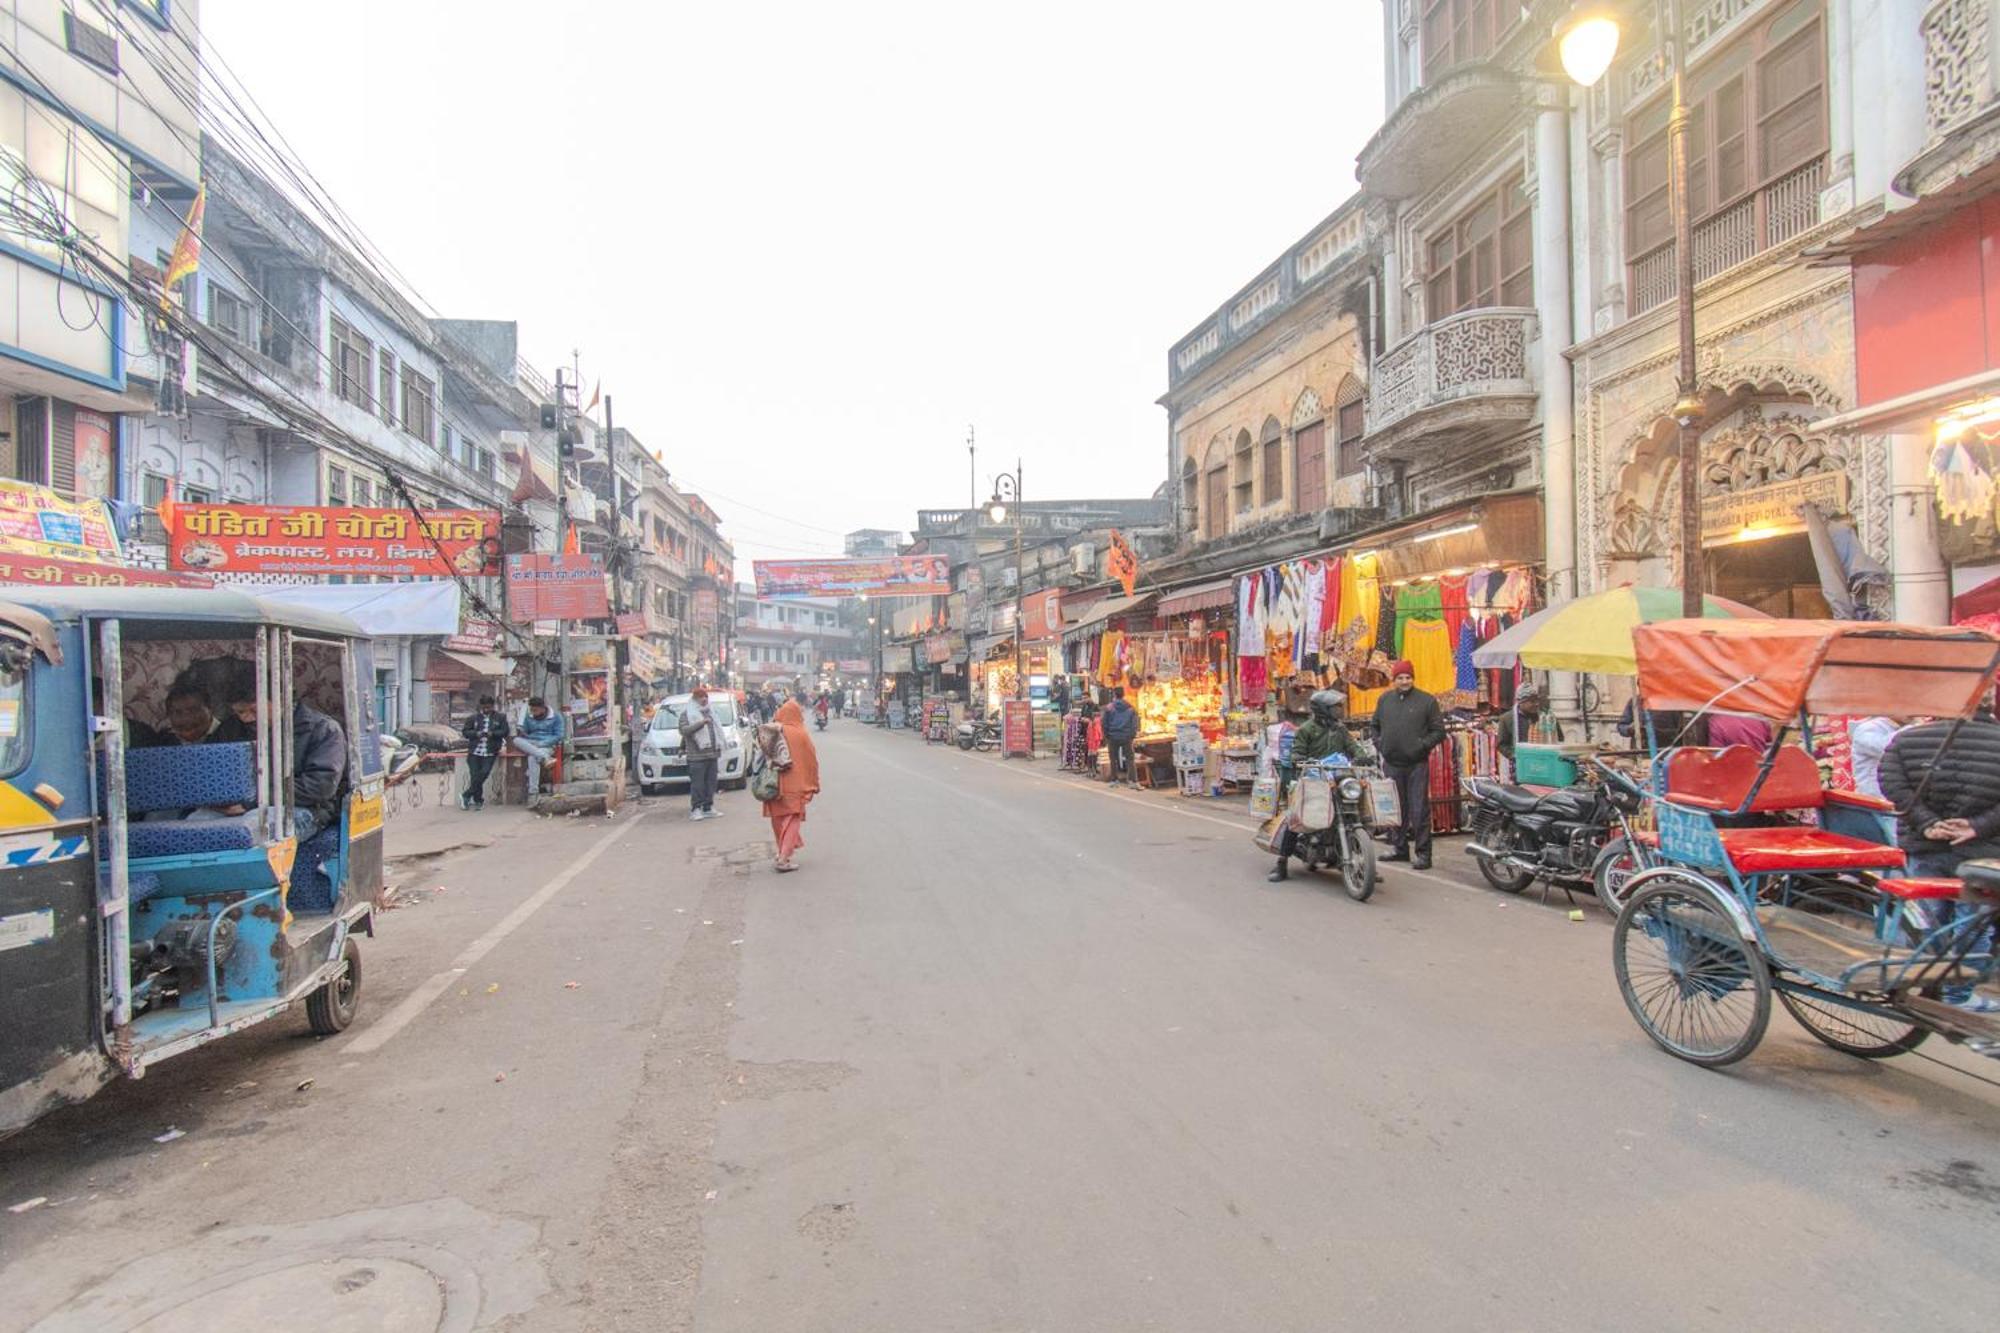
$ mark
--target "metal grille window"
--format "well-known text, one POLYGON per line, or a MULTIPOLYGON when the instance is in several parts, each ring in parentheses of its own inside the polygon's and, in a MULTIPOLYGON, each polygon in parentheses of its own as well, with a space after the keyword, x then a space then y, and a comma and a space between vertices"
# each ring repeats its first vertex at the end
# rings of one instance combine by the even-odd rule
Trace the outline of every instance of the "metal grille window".
POLYGON ((372 409, 370 382, 373 365, 373 345, 340 318, 330 320, 330 359, 332 366, 334 391, 338 398, 366 409, 372 409))
POLYGON ((1518 176, 1510 172, 1508 178, 1429 239, 1427 250, 1426 318, 1432 322, 1466 310, 1498 306, 1527 306, 1533 303, 1531 208, 1518 176))
POLYGON ((1361 471, 1365 465, 1361 445, 1365 430, 1365 393, 1359 381, 1349 375, 1344 379, 1336 396, 1337 467, 1339 476, 1347 476, 1361 471))
POLYGON ((207 286, 209 325, 239 344, 250 346, 255 345, 250 305, 211 279, 207 286))
POLYGON ((411 434, 428 444, 434 439, 434 383, 405 363, 402 373, 402 416, 404 428, 411 434))
POLYGON ((63 15, 65 41, 68 51, 86 62, 114 75, 120 72, 118 39, 110 33, 81 18, 74 11, 65 10, 63 15))
MULTIPOLYGON (((1697 282, 1743 262, 1815 225, 1828 141, 1824 35, 1817 4, 1801 0, 1701 64, 1688 79, 1688 202, 1697 282)), ((1661 95, 1627 122, 1625 243, 1630 267, 1629 306, 1635 315, 1671 299, 1676 292, 1667 133, 1668 99, 1661 95)))
POLYGON ((393 352, 385 347, 378 351, 378 397, 381 414, 384 421, 392 425, 397 424, 396 400, 397 360, 393 352))

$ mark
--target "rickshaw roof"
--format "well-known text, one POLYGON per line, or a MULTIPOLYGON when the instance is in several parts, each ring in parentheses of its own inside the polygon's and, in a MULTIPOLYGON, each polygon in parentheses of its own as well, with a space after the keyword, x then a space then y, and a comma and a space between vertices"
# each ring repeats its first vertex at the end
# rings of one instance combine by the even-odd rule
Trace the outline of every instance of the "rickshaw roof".
POLYGON ((357 624, 345 616, 266 599, 226 588, 110 587, 61 586, 45 588, 0 585, 0 601, 36 610, 53 621, 69 621, 88 616, 200 621, 241 625, 267 624, 346 638, 367 637, 357 624))
POLYGON ((1963 716, 1973 712, 1992 685, 2000 659, 2000 641, 1983 631, 1892 623, 1818 620, 1679 620, 1635 626, 1633 632, 1640 693, 1648 709, 1712 710, 1786 721, 1804 712, 1823 715, 1963 716))

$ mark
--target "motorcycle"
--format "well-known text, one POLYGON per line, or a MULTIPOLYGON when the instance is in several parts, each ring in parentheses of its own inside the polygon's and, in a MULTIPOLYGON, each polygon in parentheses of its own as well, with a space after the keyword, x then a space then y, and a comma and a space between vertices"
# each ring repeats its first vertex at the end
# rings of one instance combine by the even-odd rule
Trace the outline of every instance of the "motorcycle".
POLYGON ((1622 908, 1626 882, 1648 863, 1644 846, 1634 834, 1630 819, 1644 804, 1644 792, 1634 780, 1614 767, 1593 756, 1593 778, 1567 788, 1546 791, 1482 778, 1465 778, 1463 788, 1476 805, 1471 817, 1472 842, 1464 849, 1475 858, 1487 882, 1504 892, 1518 895, 1537 882, 1569 892, 1579 888, 1591 890, 1614 916, 1622 908))
POLYGON ((1348 765, 1309 762, 1301 767, 1288 804, 1288 823, 1299 830, 1291 855, 1302 861, 1308 871, 1331 867, 1340 873, 1346 894, 1357 901, 1367 901, 1380 881, 1376 848, 1364 809, 1366 774, 1348 765))
POLYGON ((828 714, 823 710, 817 710, 814 715, 815 726, 817 730, 823 732, 826 728, 828 724, 828 714))
POLYGON ((991 722, 981 719, 962 722, 957 725, 955 739, 960 750, 969 751, 975 750, 990 751, 998 746, 1000 738, 999 726, 991 722))

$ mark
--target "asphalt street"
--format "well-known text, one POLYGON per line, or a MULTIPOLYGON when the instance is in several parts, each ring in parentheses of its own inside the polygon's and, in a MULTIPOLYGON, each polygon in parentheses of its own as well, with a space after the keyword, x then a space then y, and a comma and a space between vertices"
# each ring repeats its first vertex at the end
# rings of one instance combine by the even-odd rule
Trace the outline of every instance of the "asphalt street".
POLYGON ((820 739, 825 793, 810 811, 800 874, 771 871, 768 826, 745 794, 724 794, 725 819, 691 824, 676 797, 640 801, 607 820, 430 812, 448 835, 392 869, 406 900, 366 943, 362 1019, 339 1038, 310 1038, 302 1017, 266 1025, 121 1084, 0 1144, 0 1210, 0 1247, 0 1327, 50 1329, 922 1330, 1733 1329, 1748 1327, 1985 1329, 2000 1300, 2000 1086, 2000 1064, 1951 1054, 1867 1064, 1820 1046, 1778 1012, 1763 1048, 1730 1071, 1702 1071, 1658 1052, 1627 1016, 1611 977, 1607 918, 1487 891, 1449 840, 1429 876, 1394 866, 1366 905, 1309 876, 1273 887, 1236 804, 1111 791, 1035 764, 961 752, 841 722, 820 739))

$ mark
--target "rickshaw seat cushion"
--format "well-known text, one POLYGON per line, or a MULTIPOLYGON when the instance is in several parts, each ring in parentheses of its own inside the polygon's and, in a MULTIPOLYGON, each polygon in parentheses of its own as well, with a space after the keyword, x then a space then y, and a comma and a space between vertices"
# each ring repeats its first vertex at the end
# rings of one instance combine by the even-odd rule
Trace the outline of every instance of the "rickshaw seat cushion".
POLYGON ((125 781, 127 808, 136 813, 241 804, 249 807, 257 803, 253 747, 246 741, 146 747, 129 750, 125 757, 125 781))
POLYGON ((128 827, 128 852, 134 858, 163 857, 248 849, 256 845, 252 830, 244 825, 233 821, 165 821, 134 823, 128 827))
POLYGON ((129 903, 136 904, 146 901, 160 892, 163 886, 163 881, 159 875, 150 873, 135 873, 128 876, 129 903))
POLYGON ((1724 851, 1738 874, 1753 874, 1821 870, 1873 870, 1900 869, 1906 862, 1902 850, 1830 832, 1814 826, 1787 825, 1783 826, 1716 830, 1724 851))
POLYGON ((1823 793, 1826 803, 1849 806, 1886 813, 1894 813, 1896 808, 1894 803, 1884 798, 1854 791, 1828 788, 1823 793))
POLYGON ((1963 881, 1956 878, 1931 877, 1881 879, 1877 884, 1881 891, 1895 897, 1907 900, 1954 900, 1961 896, 1963 881))
MULTIPOLYGON (((1750 746, 1733 745, 1721 749, 1679 748, 1669 756, 1666 773, 1667 793, 1676 801, 1726 813, 1741 810, 1753 786, 1764 756, 1750 746)), ((1773 759, 1772 769, 1745 813, 1818 808, 1824 799, 1818 767, 1810 755, 1798 745, 1781 746, 1773 759)))

